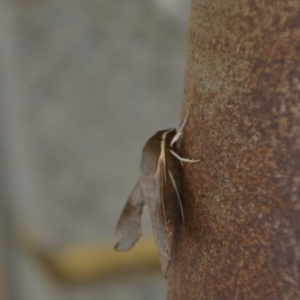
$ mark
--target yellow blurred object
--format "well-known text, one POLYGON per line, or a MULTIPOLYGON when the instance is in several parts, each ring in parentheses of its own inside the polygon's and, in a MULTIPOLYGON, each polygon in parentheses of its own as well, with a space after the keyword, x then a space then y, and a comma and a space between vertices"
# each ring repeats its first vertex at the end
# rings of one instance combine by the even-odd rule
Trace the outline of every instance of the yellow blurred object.
POLYGON ((119 273, 136 271, 142 269, 159 269, 159 265, 158 254, 153 237, 145 238, 141 238, 137 244, 128 252, 116 252, 113 248, 113 243, 109 243, 101 245, 81 245, 66 247, 62 249, 49 251, 28 239, 23 237, 22 242, 23 246, 32 253, 55 275, 61 279, 68 282, 85 282, 97 278, 119 273))

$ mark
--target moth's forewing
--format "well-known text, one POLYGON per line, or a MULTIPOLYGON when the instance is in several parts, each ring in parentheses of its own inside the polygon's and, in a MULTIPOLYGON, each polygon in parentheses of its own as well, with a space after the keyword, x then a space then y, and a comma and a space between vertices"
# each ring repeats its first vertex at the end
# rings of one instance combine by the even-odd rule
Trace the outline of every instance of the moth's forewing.
POLYGON ((151 220, 154 236, 159 253, 167 258, 168 257, 167 246, 167 232, 164 223, 163 213, 161 203, 156 201, 157 197, 157 184, 155 176, 144 177, 143 184, 143 189, 151 220))
POLYGON ((166 160, 165 162, 166 157, 159 160, 158 168, 156 178, 156 192, 154 201, 155 205, 154 218, 156 226, 153 226, 154 235, 159 253, 159 257, 162 271, 165 277, 167 277, 167 272, 171 261, 172 255, 172 248, 175 229, 176 207, 176 199, 173 194, 171 188, 167 175, 165 172, 166 160))
MULTIPOLYGON (((141 166, 143 181, 143 189, 147 205, 148 205, 152 223, 154 235, 159 253, 162 268, 165 275, 172 256, 172 248, 175 229, 177 197, 172 181, 169 177, 169 171, 171 171, 176 182, 178 184, 181 166, 176 158, 170 154, 169 150, 172 139, 176 133, 176 129, 167 129, 169 130, 158 131, 154 136, 149 139, 144 148, 143 153, 143 157, 141 166)), ((171 150, 178 152, 176 144, 174 144, 171 150)))
POLYGON ((120 251, 126 251, 132 248, 141 235, 141 217, 143 208, 145 204, 145 199, 143 194, 142 185, 141 183, 142 179, 139 179, 132 192, 128 199, 126 204, 119 219, 115 232, 115 250, 120 251))
MULTIPOLYGON (((166 179, 161 187, 161 194, 160 196, 162 200, 161 203, 163 207, 164 214, 165 220, 165 225, 167 237, 167 249, 168 255, 169 261, 172 256, 172 252, 174 237, 176 223, 177 217, 177 202, 178 204, 177 194, 169 174, 170 171, 179 190, 179 186, 181 167, 180 163, 170 152, 170 144, 172 139, 176 133, 176 130, 167 133, 165 140, 165 158, 166 174, 165 172, 166 179)), ((176 144, 173 144, 172 150, 178 152, 176 144)))
MULTIPOLYGON (((159 160, 156 178, 156 189, 157 187, 155 203, 156 201, 156 219, 163 228, 157 228, 154 234, 157 238, 157 244, 165 251, 160 251, 160 257, 161 267, 164 275, 167 277, 168 268, 171 262, 174 237, 177 217, 177 193, 174 187, 174 181, 179 190, 179 183, 181 168, 179 161, 170 153, 171 141, 176 134, 176 130, 170 130, 163 133, 161 144, 161 154, 159 160), (169 173, 171 172, 174 180, 173 183, 169 173)), ((172 150, 178 152, 176 144, 173 144, 172 150)))
POLYGON ((157 178, 160 176, 161 164, 160 158, 161 152, 161 145, 162 137, 166 130, 161 130, 163 131, 159 131, 149 139, 144 147, 143 152, 141 166, 143 190, 150 215, 155 239, 158 250, 161 255, 168 257, 167 248, 167 236, 163 214, 162 207, 160 200, 160 184, 164 184, 157 178))
POLYGON ((155 178, 155 195, 151 200, 153 207, 152 212, 154 221, 153 225, 153 229, 154 235, 159 253, 169 260, 170 254, 168 247, 168 233, 166 225, 165 207, 164 203, 165 201, 164 197, 165 183, 165 174, 164 169, 165 171, 164 162, 160 159, 159 159, 157 171, 155 178))

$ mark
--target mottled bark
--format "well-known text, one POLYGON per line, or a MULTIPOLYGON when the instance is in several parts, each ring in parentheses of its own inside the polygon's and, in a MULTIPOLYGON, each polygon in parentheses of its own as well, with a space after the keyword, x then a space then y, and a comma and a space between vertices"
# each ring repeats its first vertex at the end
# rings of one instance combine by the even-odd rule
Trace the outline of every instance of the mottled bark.
POLYGON ((168 280, 169 287, 168 296, 169 300, 217 299, 300 299, 300 293, 300 129, 300 1, 248 0, 192 0, 183 107, 183 117, 190 106, 190 117, 184 133, 183 156, 203 159, 201 163, 185 165, 183 189, 186 226, 178 228, 174 250, 173 261, 168 280))

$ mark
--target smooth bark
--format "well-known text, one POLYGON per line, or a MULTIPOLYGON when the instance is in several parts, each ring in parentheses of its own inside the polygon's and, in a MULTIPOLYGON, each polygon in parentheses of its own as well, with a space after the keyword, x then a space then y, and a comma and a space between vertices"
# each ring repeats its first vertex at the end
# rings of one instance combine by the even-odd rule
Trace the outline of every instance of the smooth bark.
POLYGON ((300 151, 300 1, 248 0, 192 0, 182 117, 190 107, 190 117, 185 129, 183 144, 183 157, 203 158, 201 163, 185 165, 183 185, 183 203, 186 221, 185 230, 181 225, 177 232, 171 272, 168 279, 168 300, 233 299, 300 299, 300 293, 300 151))

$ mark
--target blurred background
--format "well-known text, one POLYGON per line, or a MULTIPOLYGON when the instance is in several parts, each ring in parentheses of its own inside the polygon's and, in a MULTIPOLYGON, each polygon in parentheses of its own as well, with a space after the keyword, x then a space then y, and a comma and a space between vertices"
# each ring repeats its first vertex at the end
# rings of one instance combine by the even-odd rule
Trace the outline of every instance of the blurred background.
MULTIPOLYGON (((123 270, 117 269, 122 263, 122 254, 113 252, 113 232, 120 213, 139 176, 139 167, 142 148, 147 139, 159 129, 179 126, 182 96, 188 21, 190 2, 185 0, 0 0, 0 235, 0 300, 131 299, 165 299, 166 282, 156 264, 139 252, 135 257, 141 257, 146 268, 131 267, 129 257, 123 270), (104 267, 103 260, 108 266, 104 267)), ((145 246, 152 237, 148 213, 145 209, 143 220, 143 231, 145 238, 139 243, 145 246)))

